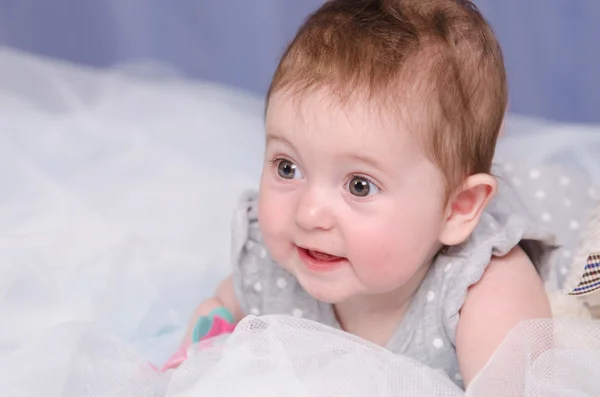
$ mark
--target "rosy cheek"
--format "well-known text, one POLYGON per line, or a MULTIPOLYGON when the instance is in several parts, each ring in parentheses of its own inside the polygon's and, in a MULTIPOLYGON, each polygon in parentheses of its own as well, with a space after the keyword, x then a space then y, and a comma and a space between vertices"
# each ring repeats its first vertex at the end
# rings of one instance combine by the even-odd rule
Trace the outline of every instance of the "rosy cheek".
POLYGON ((285 205, 285 201, 278 197, 278 193, 266 189, 260 192, 259 205, 259 211, 258 215, 260 227, 264 243, 271 254, 277 260, 279 258, 287 240, 287 234, 290 229, 288 224, 289 214, 289 208, 285 205))
POLYGON ((376 279, 388 277, 392 279, 403 279, 415 269, 420 263, 419 240, 412 228, 398 226, 400 221, 381 224, 367 228, 358 228, 350 235, 346 237, 352 240, 347 242, 352 246, 351 252, 355 262, 361 265, 361 269, 355 269, 366 277, 376 279))
POLYGON ((270 234, 273 230, 278 228, 278 219, 281 219, 277 215, 279 209, 277 207, 277 200, 273 200, 270 194, 261 193, 259 201, 259 211, 258 215, 259 223, 261 227, 263 234, 270 234))
POLYGON ((389 234, 389 228, 377 225, 373 227, 366 227, 363 224, 363 227, 352 228, 351 232, 348 227, 345 232, 345 236, 354 260, 360 263, 367 263, 373 266, 379 266, 388 262, 393 259, 394 253, 397 249, 394 245, 396 236, 389 234))
POLYGON ((382 233, 376 234, 373 233, 363 239, 365 246, 365 251, 372 260, 372 266, 386 267, 389 263, 397 263, 399 254, 403 251, 402 236, 399 234, 382 233))

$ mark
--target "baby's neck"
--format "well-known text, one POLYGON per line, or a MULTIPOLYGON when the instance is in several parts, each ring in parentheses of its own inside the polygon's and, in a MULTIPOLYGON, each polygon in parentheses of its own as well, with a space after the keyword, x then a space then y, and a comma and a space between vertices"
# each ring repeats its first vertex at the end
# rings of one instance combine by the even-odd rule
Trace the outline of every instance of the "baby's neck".
POLYGON ((407 310, 414 296, 427 272, 428 267, 423 267, 410 282, 398 289, 385 295, 365 296, 358 296, 342 303, 334 304, 337 318, 342 328, 346 331, 378 345, 385 347, 392 336, 397 329, 407 310))
POLYGON ((385 347, 400 323, 410 303, 410 299, 401 302, 399 302, 394 307, 380 308, 377 311, 368 309, 368 305, 358 308, 359 304, 352 302, 346 302, 335 305, 336 315, 341 326, 345 331, 376 344, 385 347))

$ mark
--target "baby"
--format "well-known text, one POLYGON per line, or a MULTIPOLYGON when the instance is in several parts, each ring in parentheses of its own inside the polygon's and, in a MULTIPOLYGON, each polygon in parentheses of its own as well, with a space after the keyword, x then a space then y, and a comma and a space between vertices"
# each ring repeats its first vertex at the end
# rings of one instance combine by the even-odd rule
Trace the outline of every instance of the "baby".
POLYGON ((236 322, 246 315, 286 314, 314 320, 348 332, 443 371, 462 388, 469 384, 513 326, 525 319, 551 317, 551 313, 540 274, 551 248, 549 235, 497 198, 498 182, 491 173, 492 161, 507 104, 507 84, 501 49, 486 21, 469 0, 330 0, 308 18, 284 54, 273 77, 267 100, 265 157, 259 192, 244 195, 233 225, 233 273, 221 283, 213 297, 198 306, 186 338, 188 342, 198 318, 217 308, 227 308, 236 322))

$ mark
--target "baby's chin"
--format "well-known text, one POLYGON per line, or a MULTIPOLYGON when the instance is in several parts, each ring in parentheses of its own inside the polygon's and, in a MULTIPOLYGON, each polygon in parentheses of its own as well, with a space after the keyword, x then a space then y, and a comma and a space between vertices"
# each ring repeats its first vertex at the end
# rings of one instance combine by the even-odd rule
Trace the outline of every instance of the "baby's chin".
POLYGON ((365 299, 375 302, 379 299, 389 299, 398 294, 403 295, 402 289, 407 286, 408 280, 402 280, 395 283, 388 283, 373 285, 366 285, 356 278, 342 276, 336 279, 314 279, 310 277, 304 277, 303 273, 295 276, 302 287, 311 297, 323 303, 335 305, 365 299))
POLYGON ((324 303, 333 305, 345 302, 356 296, 358 292, 353 290, 349 283, 336 282, 332 282, 312 280, 306 280, 301 276, 297 278, 300 284, 303 288, 310 296, 319 301, 324 303))

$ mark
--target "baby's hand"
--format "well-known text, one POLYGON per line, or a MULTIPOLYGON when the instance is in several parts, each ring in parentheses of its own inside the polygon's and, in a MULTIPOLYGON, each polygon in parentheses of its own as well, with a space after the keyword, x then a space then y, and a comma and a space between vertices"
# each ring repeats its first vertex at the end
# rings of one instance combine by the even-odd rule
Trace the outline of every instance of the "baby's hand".
POLYGON ((162 368, 162 372, 176 368, 187 358, 189 349, 192 344, 220 335, 233 332, 235 328, 234 318, 231 312, 224 307, 217 307, 206 316, 200 316, 193 330, 192 339, 189 343, 184 343, 181 347, 167 362, 162 368))

